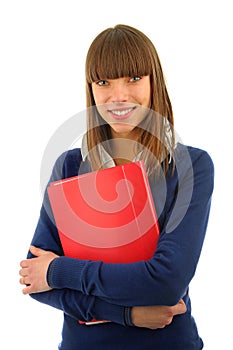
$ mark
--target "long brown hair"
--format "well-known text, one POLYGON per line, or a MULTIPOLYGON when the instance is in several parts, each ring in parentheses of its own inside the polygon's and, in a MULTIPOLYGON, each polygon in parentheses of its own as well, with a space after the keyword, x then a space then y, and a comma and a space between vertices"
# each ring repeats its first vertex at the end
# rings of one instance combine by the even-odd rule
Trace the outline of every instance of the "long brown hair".
POLYGON ((163 170, 167 171, 170 158, 172 156, 175 142, 173 113, 160 61, 156 50, 150 39, 143 33, 137 29, 126 25, 119 24, 112 28, 109 28, 101 32, 93 41, 87 53, 85 70, 86 78, 87 129, 87 144, 90 155, 91 166, 93 170, 101 168, 101 161, 97 145, 111 139, 110 128, 108 124, 104 123, 100 115, 95 107, 95 102, 92 91, 92 83, 99 80, 115 79, 122 77, 144 76, 149 75, 151 86, 151 105, 143 124, 138 127, 139 131, 138 143, 144 147, 145 151, 142 156, 146 162, 148 172, 152 171, 159 164, 163 163, 163 170))

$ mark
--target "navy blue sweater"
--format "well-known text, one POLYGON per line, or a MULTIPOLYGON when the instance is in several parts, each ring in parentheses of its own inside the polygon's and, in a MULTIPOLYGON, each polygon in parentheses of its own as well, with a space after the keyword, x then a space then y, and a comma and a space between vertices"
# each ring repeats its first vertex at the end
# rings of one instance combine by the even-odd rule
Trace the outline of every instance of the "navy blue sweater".
MULTIPOLYGON (((64 256, 56 227, 53 222, 50 206, 46 190, 37 227, 31 244, 43 249, 52 251, 62 257, 54 259, 50 265, 47 277, 49 285, 54 289, 48 292, 30 294, 34 299, 63 311, 64 315, 64 321, 62 333, 62 340, 59 349, 66 350, 120 350, 124 349, 129 350, 182 350, 202 349, 203 343, 198 333, 195 321, 191 314, 191 304, 189 294, 189 285, 194 275, 202 248, 208 221, 214 178, 214 170, 213 163, 207 152, 193 147, 178 144, 175 153, 175 159, 176 165, 174 175, 172 171, 172 161, 166 176, 151 175, 149 180, 159 220, 160 234, 158 245, 153 257, 148 261, 143 261, 127 264, 114 264, 69 258, 64 256), (135 327, 132 323, 130 316, 130 307, 140 305, 175 305, 182 297, 185 302, 188 310, 185 314, 175 316, 171 324, 162 329, 154 330, 135 327), (93 326, 80 325, 77 320, 91 320, 92 318, 112 320, 112 322, 93 326)), ((58 180, 90 171, 88 160, 82 161, 80 149, 74 149, 62 154, 57 160, 54 166, 50 181, 58 180)), ((29 252, 28 257, 33 257, 29 252)))

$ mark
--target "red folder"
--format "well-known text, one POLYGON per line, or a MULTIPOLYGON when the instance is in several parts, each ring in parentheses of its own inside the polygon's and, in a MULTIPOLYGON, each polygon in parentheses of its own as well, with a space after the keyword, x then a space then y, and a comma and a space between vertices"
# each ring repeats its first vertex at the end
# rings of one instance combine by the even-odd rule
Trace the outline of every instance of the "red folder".
POLYGON ((62 246, 65 255, 74 258, 93 260, 115 263, 127 263, 150 259, 155 251, 159 235, 159 229, 157 217, 149 184, 143 161, 138 161, 96 171, 53 182, 48 186, 48 194, 62 246))

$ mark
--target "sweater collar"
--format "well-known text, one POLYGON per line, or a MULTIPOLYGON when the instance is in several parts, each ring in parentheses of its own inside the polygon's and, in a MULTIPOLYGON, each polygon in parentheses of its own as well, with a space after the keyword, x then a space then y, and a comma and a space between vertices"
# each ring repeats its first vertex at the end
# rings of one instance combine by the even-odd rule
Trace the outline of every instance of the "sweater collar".
MULTIPOLYGON (((98 143, 97 148, 100 155, 101 163, 103 164, 103 168, 108 168, 113 167, 116 165, 113 158, 111 156, 100 143, 99 145, 98 143)), ((85 161, 88 156, 88 154, 87 139, 85 134, 82 139, 81 152, 83 161, 85 161)), ((135 157, 133 160, 133 162, 139 161, 143 152, 144 151, 140 151, 135 157)))

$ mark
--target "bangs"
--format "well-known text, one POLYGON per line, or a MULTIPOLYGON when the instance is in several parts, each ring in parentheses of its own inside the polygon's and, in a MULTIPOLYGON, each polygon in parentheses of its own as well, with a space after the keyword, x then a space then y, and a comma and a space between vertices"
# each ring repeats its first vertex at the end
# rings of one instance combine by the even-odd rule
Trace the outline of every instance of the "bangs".
POLYGON ((152 66, 151 57, 148 46, 148 43, 137 36, 134 32, 117 28, 106 30, 97 37, 92 44, 88 52, 86 62, 86 79, 88 84, 103 79, 115 79, 123 77, 144 76, 152 74, 152 66))

